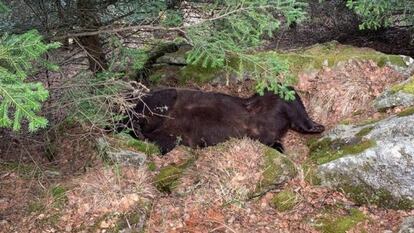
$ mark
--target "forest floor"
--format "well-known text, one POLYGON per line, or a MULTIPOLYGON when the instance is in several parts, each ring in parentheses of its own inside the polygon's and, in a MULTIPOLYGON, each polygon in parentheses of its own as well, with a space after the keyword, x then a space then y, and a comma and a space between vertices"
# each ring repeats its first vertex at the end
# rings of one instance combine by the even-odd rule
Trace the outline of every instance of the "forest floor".
MULTIPOLYGON (((304 172, 299 172, 297 177, 255 199, 227 202, 227 194, 223 192, 229 183, 223 177, 207 178, 201 189, 191 176, 185 176, 180 187, 198 190, 194 196, 185 191, 168 194, 158 191, 153 180, 160 168, 172 164, 178 164, 188 158, 189 154, 197 154, 198 160, 192 165, 198 175, 202 177, 217 169, 230 167, 249 175, 249 166, 254 166, 252 158, 259 153, 258 143, 247 139, 229 143, 230 149, 222 151, 218 146, 188 152, 186 148, 178 147, 163 157, 155 156, 149 157, 146 166, 138 167, 108 164, 101 160, 96 148, 96 139, 104 135, 77 125, 65 123, 56 128, 55 134, 48 134, 48 144, 44 140, 44 132, 29 137, 5 131, 1 131, 0 158, 0 232, 116 232, 122 228, 127 232, 142 232, 136 229, 143 229, 147 232, 343 232, 396 232, 404 217, 414 215, 414 211, 385 209, 372 205, 357 205, 340 192, 313 185, 306 181, 304 172), (289 190, 295 194, 294 206, 286 211, 277 210, 272 203, 275 196, 283 190, 289 190), (52 153, 55 158, 50 162, 46 157, 52 153), (226 161, 216 157, 221 155, 226 161)), ((316 74, 303 74, 317 79, 310 83, 303 82, 297 87, 310 114, 316 121, 325 124, 328 129, 341 122, 360 122, 367 119, 377 119, 403 110, 398 108, 384 113, 376 113, 368 103, 388 86, 400 80, 388 67, 380 68, 369 62, 353 62, 338 69, 325 68, 316 74), (344 89, 343 77, 359 77, 352 84, 356 87, 344 89), (347 101, 351 103, 346 114, 341 107, 347 101), (329 96, 333 94, 338 101, 333 103, 329 96), (359 94, 346 92, 357 88, 359 94), (395 76, 392 82, 385 77, 395 76), (316 109, 323 103, 326 108, 316 109)), ((282 139, 289 157, 298 167, 305 163, 309 152, 306 142, 312 137, 290 132, 282 139)), ((239 96, 248 96, 253 94, 251 81, 229 85, 199 85, 192 83, 186 85, 208 91, 217 91, 239 96)), ((240 177, 235 186, 246 185, 247 178, 240 177)))

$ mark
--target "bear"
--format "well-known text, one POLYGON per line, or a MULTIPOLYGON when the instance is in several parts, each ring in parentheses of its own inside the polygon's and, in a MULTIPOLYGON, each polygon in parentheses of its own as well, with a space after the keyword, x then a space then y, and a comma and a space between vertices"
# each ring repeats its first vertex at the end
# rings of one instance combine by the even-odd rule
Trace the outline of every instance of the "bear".
POLYGON ((276 94, 267 90, 263 95, 255 94, 247 99, 216 92, 206 92, 198 90, 175 88, 165 88, 148 92, 135 106, 133 116, 128 122, 127 126, 133 129, 132 135, 140 139, 147 139, 159 146, 162 154, 166 154, 179 144, 193 148, 199 148, 216 145, 231 138, 237 138, 248 137, 274 148, 283 153, 284 149, 281 140, 289 129, 305 134, 314 134, 323 132, 326 127, 313 121, 308 115, 300 97, 293 88, 289 87, 295 94, 295 99, 291 101, 284 100, 276 94))

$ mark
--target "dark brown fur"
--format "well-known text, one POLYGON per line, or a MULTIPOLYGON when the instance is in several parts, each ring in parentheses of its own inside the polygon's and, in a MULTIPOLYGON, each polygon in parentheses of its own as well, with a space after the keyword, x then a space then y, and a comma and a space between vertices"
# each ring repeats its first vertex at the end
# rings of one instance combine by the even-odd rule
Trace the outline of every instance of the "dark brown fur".
POLYGON ((134 109, 139 113, 143 113, 145 117, 130 120, 135 126, 139 125, 140 130, 139 134, 160 146, 163 154, 171 150, 178 144, 180 144, 194 148, 214 145, 232 138, 248 137, 258 140, 262 143, 283 151, 280 141, 289 128, 302 133, 321 133, 325 128, 310 119, 299 96, 293 101, 286 101, 271 92, 267 92, 263 96, 255 95, 249 98, 240 98, 218 93, 184 89, 174 89, 170 88, 151 92, 143 98, 143 102, 138 103, 134 109))

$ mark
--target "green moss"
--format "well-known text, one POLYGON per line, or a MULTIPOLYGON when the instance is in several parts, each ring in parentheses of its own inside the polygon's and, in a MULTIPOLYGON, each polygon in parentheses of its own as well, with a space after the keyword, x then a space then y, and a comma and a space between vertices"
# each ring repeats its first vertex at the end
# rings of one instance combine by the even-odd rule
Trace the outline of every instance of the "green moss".
POLYGON ((361 122, 355 125, 358 126, 364 126, 376 123, 380 121, 381 120, 383 119, 381 118, 377 119, 368 119, 361 122))
POLYGON ((356 135, 358 137, 362 137, 367 135, 373 130, 374 126, 369 126, 367 127, 366 127, 360 130, 356 135))
POLYGON ((320 177, 318 177, 316 169, 317 169, 316 165, 313 164, 307 161, 302 165, 302 167, 304 175, 304 180, 307 182, 312 185, 319 185, 321 184, 321 180, 320 177))
POLYGON ((157 168, 156 164, 153 162, 149 162, 147 165, 148 170, 151 171, 155 171, 157 168))
POLYGON ((401 112, 396 115, 400 117, 401 117, 413 115, 414 113, 414 107, 409 107, 411 108, 408 108, 401 112))
POLYGON ((64 206, 68 200, 67 196, 66 195, 66 189, 63 187, 59 185, 55 185, 57 186, 53 186, 50 190, 50 194, 52 195, 54 202, 53 202, 55 207, 58 208, 60 208, 64 206))
POLYGON ((279 211, 282 212, 290 210, 297 204, 298 200, 296 193, 290 190, 283 190, 274 196, 271 201, 271 205, 279 211))
POLYGON ((410 81, 408 83, 402 84, 398 84, 394 86, 391 88, 391 92, 395 93, 401 91, 405 93, 412 94, 414 95, 414 76, 412 76, 410 81))
POLYGON ((10 171, 18 173, 21 177, 26 178, 34 178, 38 177, 42 175, 42 173, 41 169, 37 166, 30 164, 25 164, 18 162, 0 162, 0 169, 3 170, 10 171))
POLYGON ((363 151, 376 145, 375 141, 371 140, 363 140, 359 137, 357 137, 354 143, 346 143, 340 140, 332 140, 328 138, 323 139, 313 143, 309 145, 310 153, 310 159, 315 163, 319 165, 332 161, 347 155, 357 154, 363 152, 363 151))
POLYGON ((297 173, 296 167, 293 162, 276 150, 269 147, 265 152, 264 157, 264 167, 262 175, 263 177, 258 185, 258 189, 261 190, 266 189, 274 185, 283 181, 287 177, 293 178, 297 173))
POLYGON ((374 204, 380 207, 394 209, 398 209, 409 210, 414 208, 414 201, 404 198, 396 199, 398 198, 393 197, 389 191, 382 189, 377 190, 373 190, 367 187, 360 185, 353 185, 347 184, 349 185, 342 185, 341 188, 355 203, 360 205, 365 204, 374 204))
POLYGON ((371 60, 375 62, 380 66, 384 66, 388 63, 398 66, 403 67, 407 66, 403 58, 397 55, 389 55, 367 48, 360 48, 347 45, 343 45, 334 41, 322 44, 319 44, 303 49, 287 52, 264 52, 262 56, 273 56, 282 59, 287 60, 290 65, 291 71, 295 74, 304 70, 318 70, 325 66, 332 67, 340 63, 351 59, 356 60, 371 60))
POLYGON ((41 200, 37 200, 39 201, 34 201, 29 203, 27 209, 28 212, 31 213, 35 213, 43 211, 46 208, 44 204, 41 200))
POLYGON ((345 233, 349 230, 353 228, 354 226, 360 222, 365 221, 366 217, 362 212, 357 209, 351 209, 348 215, 344 216, 335 216, 335 214, 327 213, 322 218, 318 220, 319 224, 318 229, 319 230, 324 233, 345 233))
POLYGON ((157 72, 155 73, 151 75, 150 74, 149 80, 151 83, 155 85, 160 84, 164 77, 160 72, 157 72))
POLYGON ((180 178, 184 171, 184 169, 172 165, 168 165, 160 170, 159 174, 155 177, 155 184, 158 190, 164 192, 171 193, 174 188, 178 185, 178 179, 180 178))
POLYGON ((339 124, 345 125, 349 125, 353 123, 352 120, 353 119, 344 119, 340 121, 339 124))
POLYGON ((120 143, 123 145, 144 153, 150 156, 153 155, 160 154, 160 149, 155 144, 145 141, 143 141, 136 139, 129 135, 124 133, 116 134, 116 138, 118 138, 120 143))
POLYGON ((180 83, 183 84, 187 83, 189 81, 194 81, 199 84, 207 83, 207 82, 211 81, 218 76, 222 72, 220 69, 214 68, 205 68, 199 65, 188 65, 184 67, 179 71, 180 83))
POLYGON ((365 140, 358 143, 359 144, 351 145, 346 145, 342 147, 343 153, 343 155, 356 154, 360 153, 364 151, 369 148, 373 147, 377 144, 372 140, 365 140))
POLYGON ((179 164, 175 165, 169 165, 164 167, 160 169, 159 173, 155 177, 154 179, 155 185, 159 191, 170 193, 172 192, 175 187, 179 184, 179 180, 183 174, 186 169, 192 165, 193 165, 197 158, 197 157, 193 152, 191 149, 189 152, 189 156, 186 160, 179 164))

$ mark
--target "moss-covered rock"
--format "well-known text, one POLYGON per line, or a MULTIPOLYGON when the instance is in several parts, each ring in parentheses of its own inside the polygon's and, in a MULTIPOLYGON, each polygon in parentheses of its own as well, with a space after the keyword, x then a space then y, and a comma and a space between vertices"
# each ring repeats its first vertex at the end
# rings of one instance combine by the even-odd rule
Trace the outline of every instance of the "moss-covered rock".
POLYGON ((154 181, 155 185, 158 190, 162 192, 171 193, 179 184, 179 180, 183 175, 186 170, 187 169, 191 166, 193 165, 197 158, 196 155, 195 155, 190 152, 187 159, 183 160, 180 164, 171 164, 164 167, 160 169, 159 173, 155 176, 154 181))
POLYGON ((199 65, 187 65, 186 67, 182 68, 179 72, 180 78, 179 80, 181 84, 184 84, 190 81, 194 82, 194 81, 199 84, 207 83, 211 81, 216 78, 220 75, 223 75, 224 72, 219 69, 215 68, 205 68, 199 65))
POLYGON ((368 126, 363 128, 357 133, 356 134, 357 137, 362 137, 367 135, 373 130, 374 126, 368 126))
POLYGON ((263 56, 273 56, 289 61, 291 71, 296 74, 301 71, 310 70, 318 70, 325 66, 328 67, 332 67, 342 62, 345 62, 349 60, 372 60, 380 66, 383 66, 388 64, 400 67, 407 67, 403 57, 396 55, 389 55, 367 48, 360 48, 348 45, 342 45, 335 41, 322 44, 317 44, 313 46, 295 51, 285 52, 264 52, 263 56))
POLYGON ((138 140, 127 134, 123 133, 112 136, 114 137, 102 137, 97 139, 97 149, 99 154, 103 161, 110 164, 114 163, 137 166, 142 166, 147 160, 148 155, 149 156, 161 154, 159 148, 154 144, 144 141, 138 140))
POLYGON ((158 190, 164 192, 171 193, 172 190, 176 187, 177 187, 179 178, 181 177, 184 171, 184 169, 177 166, 172 165, 168 165, 168 166, 161 168, 160 172, 159 173, 155 178, 155 184, 158 190))
POLYGON ((344 185, 340 188, 356 203, 360 205, 365 204, 374 204, 380 207, 394 209, 398 209, 409 210, 414 208, 414 201, 406 198, 395 199, 390 192, 384 189, 374 190, 366 186, 362 185, 352 185, 350 181, 348 185, 344 185))
POLYGON ((380 111, 384 111, 389 108, 399 106, 409 107, 414 105, 414 76, 407 80, 392 87, 388 90, 384 92, 374 100, 374 105, 375 108, 380 111))
POLYGON ((414 114, 414 107, 409 107, 411 108, 408 108, 401 112, 397 114, 397 116, 402 117, 409 116, 414 114))
MULTIPOLYGON (((396 55, 390 55, 379 52, 369 48, 361 48, 348 45, 343 45, 335 41, 323 44, 317 44, 313 46, 302 49, 287 52, 281 51, 273 51, 259 52, 257 55, 265 60, 273 59, 271 60, 285 61, 289 64, 290 70, 295 76, 302 72, 310 70, 319 70, 324 67, 332 67, 351 60, 372 60, 380 66, 389 64, 398 67, 407 67, 403 57, 396 55)), ((158 84, 170 79, 183 85, 190 81, 200 84, 206 83, 215 80, 229 80, 230 76, 232 81, 236 77, 243 77, 243 73, 248 74, 255 72, 254 67, 251 62, 245 59, 242 60, 236 57, 229 58, 227 62, 229 67, 228 72, 221 69, 208 67, 206 68, 201 65, 186 65, 185 63, 187 48, 174 52, 158 59, 159 65, 149 79, 153 82, 158 84), (184 66, 170 65, 167 64, 176 64, 184 66)))
POLYGON ((376 146, 375 140, 363 139, 361 137, 369 133, 371 129, 367 129, 359 131, 353 141, 347 142, 340 140, 341 139, 332 140, 329 138, 323 138, 323 139, 310 144, 309 149, 310 147, 310 154, 309 158, 319 165, 324 164, 342 157, 344 156, 356 154, 360 153, 365 150, 369 148, 376 146))
POLYGON ((160 154, 160 150, 159 147, 154 144, 147 141, 144 141, 133 138, 132 136, 128 134, 121 133, 116 135, 115 134, 116 142, 118 145, 127 147, 137 151, 142 152, 150 156, 160 154))
POLYGON ((280 192, 273 197, 271 201, 271 205, 279 211, 282 212, 291 210, 298 202, 298 197, 296 193, 290 190, 287 189, 280 192))
POLYGON ((346 232, 354 227, 360 222, 365 221, 366 217, 362 212, 357 209, 350 209, 348 214, 344 216, 339 216, 336 214, 328 212, 323 215, 319 220, 318 218, 318 224, 317 229, 324 233, 346 233, 346 232))
POLYGON ((396 85, 391 88, 392 93, 396 93, 401 91, 402 92, 414 95, 414 76, 412 76, 410 80, 407 82, 406 82, 399 84, 396 85))
POLYGON ((414 115, 406 114, 406 117, 393 116, 368 125, 360 126, 338 126, 333 129, 323 138, 309 143, 310 153, 309 159, 304 167, 305 175, 309 174, 310 183, 316 183, 342 191, 359 204, 375 204, 384 208, 409 209, 414 207, 414 170, 412 165, 414 161, 414 115))
POLYGON ((262 175, 262 177, 257 185, 256 192, 265 192, 271 189, 275 186, 284 182, 291 179, 296 176, 297 170, 294 163, 285 156, 276 150, 271 148, 267 148, 264 154, 264 165, 262 175))

